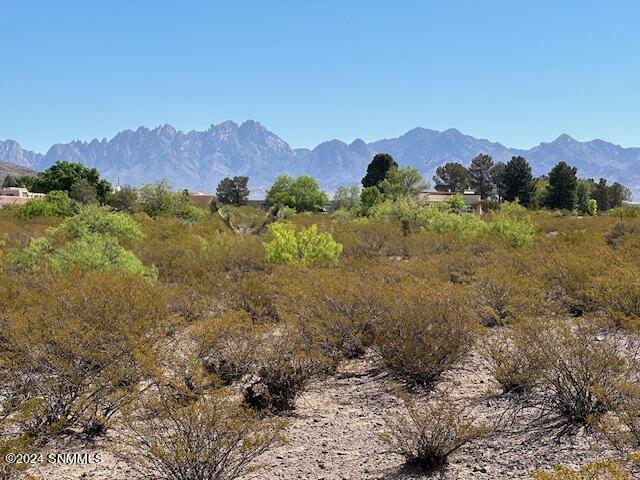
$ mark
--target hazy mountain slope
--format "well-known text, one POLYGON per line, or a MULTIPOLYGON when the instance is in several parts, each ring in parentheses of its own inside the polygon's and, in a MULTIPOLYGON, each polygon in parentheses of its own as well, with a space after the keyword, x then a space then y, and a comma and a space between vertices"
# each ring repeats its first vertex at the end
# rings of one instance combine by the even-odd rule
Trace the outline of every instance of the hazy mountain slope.
POLYGON ((14 163, 0 161, 0 186, 7 175, 15 176, 28 175, 35 173, 34 170, 31 169, 22 165, 18 165, 14 163))
POLYGON ((25 150, 14 140, 0 141, 0 159, 41 170, 62 159, 80 162, 97 168, 112 182, 137 185, 166 178, 177 188, 213 191, 219 180, 228 175, 249 175, 252 197, 261 197, 276 175, 284 173, 294 175, 307 174, 315 176, 325 189, 332 191, 339 186, 359 183, 372 156, 379 152, 388 152, 402 165, 416 166, 429 181, 436 167, 448 161, 456 161, 466 164, 479 153, 489 153, 497 161, 506 161, 513 155, 522 155, 530 161, 536 175, 546 173, 556 162, 563 160, 577 167, 581 176, 597 178, 602 176, 629 186, 640 196, 640 148, 625 148, 600 140, 579 142, 566 135, 528 150, 510 149, 502 144, 472 137, 453 129, 442 132, 421 128, 412 129, 400 137, 380 140, 367 144, 359 138, 350 144, 337 140, 324 142, 312 149, 292 149, 286 142, 257 122, 250 120, 239 125, 231 121, 213 125, 206 131, 182 132, 167 124, 151 129, 143 127, 120 132, 110 140, 105 139, 54 145, 44 155, 25 150))

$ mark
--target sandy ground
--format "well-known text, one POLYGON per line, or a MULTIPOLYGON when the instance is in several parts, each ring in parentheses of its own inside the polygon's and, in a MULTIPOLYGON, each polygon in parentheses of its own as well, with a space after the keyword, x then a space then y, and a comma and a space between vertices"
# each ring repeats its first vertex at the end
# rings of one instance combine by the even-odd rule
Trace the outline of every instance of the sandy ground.
MULTIPOLYGON (((533 468, 546 468, 558 463, 575 466, 600 458, 593 448, 593 441, 584 432, 558 439, 539 426, 531 427, 532 412, 524 412, 511 424, 502 428, 503 412, 510 404, 510 399, 500 395, 498 387, 492 380, 488 369, 479 355, 473 354, 465 363, 466 367, 450 373, 439 386, 455 398, 465 402, 483 422, 498 428, 493 432, 464 446, 450 457, 450 464, 444 472, 430 476, 403 466, 403 458, 387 451, 378 434, 384 427, 384 418, 402 408, 395 392, 397 384, 380 370, 371 356, 346 362, 336 375, 312 383, 298 400, 296 411, 289 416, 286 445, 264 454, 258 461, 261 465, 260 471, 242 478, 323 480, 354 479, 382 479, 397 480, 421 478, 460 479, 526 479, 533 468)), ((37 478, 46 480, 103 479, 113 480, 136 479, 134 471, 108 453, 108 438, 93 445, 61 444, 51 447, 49 451, 101 453, 102 462, 98 464, 78 465, 45 464, 30 468, 29 473, 37 478)))

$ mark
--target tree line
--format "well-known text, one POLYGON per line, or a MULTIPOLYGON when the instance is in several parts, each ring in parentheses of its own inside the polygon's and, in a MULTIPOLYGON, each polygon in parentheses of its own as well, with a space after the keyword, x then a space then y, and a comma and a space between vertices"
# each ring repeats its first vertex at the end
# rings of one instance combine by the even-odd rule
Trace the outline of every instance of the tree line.
POLYGON ((522 205, 532 208, 562 209, 571 211, 576 209, 583 213, 589 213, 590 200, 595 200, 598 209, 602 211, 621 206, 623 201, 631 200, 631 191, 617 181, 608 186, 606 178, 600 178, 598 182, 593 179, 577 178, 577 169, 562 161, 556 164, 548 174, 535 178, 530 165, 522 156, 514 156, 507 163, 499 162, 494 163, 492 157, 486 154, 480 154, 473 159, 468 167, 456 162, 449 162, 437 168, 433 177, 436 191, 462 192, 466 187, 475 190, 483 200, 498 202, 519 200, 522 205))
MULTIPOLYGON (((435 191, 461 193, 466 189, 472 189, 480 196, 486 208, 495 207, 502 202, 518 200, 524 207, 558 209, 592 214, 597 210, 604 211, 621 206, 623 202, 632 199, 630 190, 618 182, 609 185, 606 179, 577 178, 577 169, 562 161, 556 164, 546 175, 534 177, 529 163, 522 156, 514 156, 507 162, 494 162, 489 154, 481 154, 473 158, 468 167, 458 162, 448 162, 438 167, 433 177, 435 191)), ((3 187, 24 187, 35 192, 47 193, 55 191, 66 192, 70 198, 84 204, 109 204, 119 210, 132 210, 140 197, 134 188, 125 187, 114 192, 110 183, 102 178, 97 170, 78 163, 62 161, 33 176, 5 177, 3 187)), ((338 188, 333 198, 334 209, 358 210, 362 213, 386 199, 413 196, 429 186, 415 167, 400 167, 392 156, 380 152, 373 157, 361 182, 362 190, 357 186, 338 188)), ((313 177, 303 175, 296 178, 281 174, 267 191, 265 204, 273 210, 321 211, 330 200, 313 177)), ((218 183, 212 209, 225 205, 247 205, 250 193, 248 176, 226 177, 218 183)), ((183 192, 184 202, 188 196, 183 192)))

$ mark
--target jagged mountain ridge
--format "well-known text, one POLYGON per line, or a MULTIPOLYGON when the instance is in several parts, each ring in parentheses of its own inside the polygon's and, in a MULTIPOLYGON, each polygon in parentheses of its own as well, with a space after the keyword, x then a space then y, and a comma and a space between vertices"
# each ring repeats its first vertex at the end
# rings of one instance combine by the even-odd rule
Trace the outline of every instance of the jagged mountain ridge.
POLYGON ((528 150, 511 149, 499 143, 466 135, 453 128, 442 132, 417 127, 398 137, 367 143, 358 138, 349 144, 338 140, 325 141, 312 149, 293 149, 284 140, 255 121, 249 120, 239 125, 230 121, 215 125, 204 131, 180 131, 167 124, 151 129, 140 127, 135 130, 124 130, 109 140, 76 141, 52 146, 44 155, 25 150, 14 140, 0 141, 0 159, 39 170, 46 168, 58 160, 76 161, 99 169, 105 178, 125 184, 138 185, 166 178, 177 188, 212 191, 221 178, 231 175, 249 175, 252 197, 260 197, 278 174, 307 174, 315 176, 324 188, 331 191, 340 186, 359 183, 372 156, 379 152, 388 152, 402 165, 416 166, 429 180, 436 167, 448 161, 457 161, 466 164, 478 153, 488 153, 497 161, 506 161, 513 155, 521 155, 529 160, 536 174, 546 173, 557 162, 562 160, 577 167, 580 176, 598 178, 602 176, 629 186, 638 198, 640 191, 640 148, 625 148, 600 140, 580 142, 565 134, 548 143, 543 143, 528 150))

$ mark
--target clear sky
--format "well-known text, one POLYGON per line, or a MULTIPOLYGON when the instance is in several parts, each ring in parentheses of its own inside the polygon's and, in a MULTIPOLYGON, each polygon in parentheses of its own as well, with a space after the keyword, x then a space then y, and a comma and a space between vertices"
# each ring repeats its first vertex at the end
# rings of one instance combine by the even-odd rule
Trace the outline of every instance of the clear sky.
POLYGON ((359 136, 367 141, 399 135, 416 126, 442 130, 453 127, 472 135, 523 148, 551 140, 564 131, 580 140, 600 138, 627 146, 640 146, 640 0, 466 0, 414 1, 298 0, 294 1, 30 0, 0 0, 0 139, 13 138, 26 148, 42 152, 53 143, 109 137, 123 129, 169 123, 182 130, 203 129, 225 120, 257 119, 295 147, 310 147, 334 137, 348 142, 359 136))

